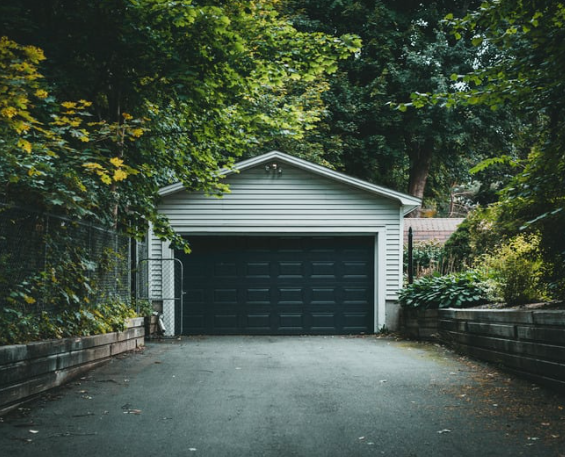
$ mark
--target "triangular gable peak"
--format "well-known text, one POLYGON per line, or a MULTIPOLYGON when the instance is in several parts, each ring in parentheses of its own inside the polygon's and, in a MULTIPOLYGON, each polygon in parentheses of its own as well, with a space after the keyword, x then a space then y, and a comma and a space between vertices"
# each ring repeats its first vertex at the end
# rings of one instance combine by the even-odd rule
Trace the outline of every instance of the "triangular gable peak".
MULTIPOLYGON (((372 184, 346 175, 327 168, 283 153, 278 151, 274 151, 243 161, 236 163, 232 169, 226 169, 220 170, 219 174, 227 177, 235 173, 243 172, 246 170, 260 166, 271 167, 275 164, 281 168, 286 165, 295 167, 314 174, 334 181, 369 193, 375 196, 386 198, 398 202, 403 208, 403 213, 407 214, 416 208, 422 203, 419 199, 393 190, 372 184)), ((165 187, 160 190, 160 195, 165 197, 180 191, 184 190, 182 183, 176 183, 165 187)))

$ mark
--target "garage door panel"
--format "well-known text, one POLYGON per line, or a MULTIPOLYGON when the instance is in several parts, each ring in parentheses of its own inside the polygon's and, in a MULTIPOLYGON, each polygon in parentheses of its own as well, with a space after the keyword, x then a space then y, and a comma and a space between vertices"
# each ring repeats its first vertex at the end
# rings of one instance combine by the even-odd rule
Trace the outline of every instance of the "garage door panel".
POLYGON ((223 262, 215 262, 213 267, 214 271, 214 276, 218 278, 237 278, 238 274, 237 269, 237 264, 234 262, 223 262))
POLYGON ((300 313, 289 314, 287 313, 281 313, 278 320, 279 324, 279 328, 284 329, 291 330, 289 329, 296 330, 303 330, 305 328, 304 315, 300 313))
POLYGON ((277 305, 303 305, 305 300, 303 288, 282 288, 278 290, 278 296, 277 305))
POLYGON ((370 237, 195 237, 189 240, 192 247, 192 254, 177 253, 184 264, 186 290, 183 327, 186 333, 225 334, 242 333, 263 334, 330 333, 360 333, 372 331, 374 311, 373 261, 374 255, 374 238, 370 237))
POLYGON ((288 279, 303 278, 305 275, 304 262, 300 261, 283 261, 278 261, 278 277, 281 278, 288 279))
POLYGON ((213 291, 213 301, 221 306, 230 305, 236 306, 238 302, 237 293, 237 289, 217 289, 213 291))
POLYGON ((312 279, 322 279, 335 280, 337 275, 337 266, 335 261, 313 261, 311 264, 311 275, 312 279))
POLYGON ((310 313, 311 325, 312 329, 324 330, 331 329, 335 329, 337 324, 336 317, 335 313, 318 313, 314 312, 310 313))
POLYGON ((246 278, 253 279, 269 279, 271 275, 270 274, 270 262, 266 261, 260 261, 258 262, 249 262, 245 264, 245 274, 246 278))
POLYGON ((185 324, 186 326, 186 322, 190 322, 190 327, 185 326, 184 329, 187 332, 191 334, 198 334, 205 333, 208 326, 206 323, 206 316, 203 314, 190 314, 188 321, 186 318, 188 316, 185 316, 185 324))
POLYGON ((358 305, 365 306, 372 301, 372 296, 371 298, 372 290, 365 288, 343 288, 343 302, 344 306, 351 306, 358 305))
POLYGON ((270 330, 271 328, 271 315, 268 313, 264 314, 258 314, 248 315, 246 319, 245 326, 247 328, 261 329, 270 330))
POLYGON ((213 321, 215 329, 222 330, 228 330, 238 328, 238 318, 237 314, 221 314, 219 315, 215 315, 213 321))
POLYGON ((333 288, 325 288, 327 289, 319 288, 312 288, 311 291, 309 303, 312 305, 326 305, 333 306, 337 303, 336 290, 333 288))
POLYGON ((259 289, 246 289, 244 292, 244 303, 256 305, 261 305, 270 306, 272 300, 271 297, 271 293, 270 289, 266 288, 259 289))
POLYGON ((353 280, 357 279, 362 280, 368 279, 367 273, 369 269, 368 262, 364 261, 344 261, 343 264, 343 279, 353 280))

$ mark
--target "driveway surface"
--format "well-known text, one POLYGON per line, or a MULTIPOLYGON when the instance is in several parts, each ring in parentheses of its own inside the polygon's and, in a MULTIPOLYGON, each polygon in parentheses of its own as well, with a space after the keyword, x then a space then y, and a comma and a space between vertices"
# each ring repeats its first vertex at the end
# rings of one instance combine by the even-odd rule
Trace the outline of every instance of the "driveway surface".
POLYGON ((466 359, 436 345, 397 341, 391 338, 363 337, 196 337, 150 344, 144 350, 118 358, 80 379, 0 419, 0 456, 13 457, 172 456, 319 457, 378 456, 410 457, 439 456, 565 456, 565 397, 466 359))

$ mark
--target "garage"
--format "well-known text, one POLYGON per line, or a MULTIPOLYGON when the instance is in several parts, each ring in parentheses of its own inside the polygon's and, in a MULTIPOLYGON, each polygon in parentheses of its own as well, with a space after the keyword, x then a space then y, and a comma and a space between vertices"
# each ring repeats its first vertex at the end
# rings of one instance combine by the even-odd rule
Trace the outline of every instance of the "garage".
POLYGON ((190 243, 192 253, 179 252, 150 231, 148 235, 149 287, 156 308, 161 311, 169 335, 187 334, 363 334, 398 328, 399 308, 396 295, 403 282, 403 238, 404 216, 419 206, 420 201, 411 196, 348 176, 323 166, 274 151, 235 164, 230 169, 218 170, 230 191, 219 198, 187 190, 179 182, 160 189, 159 212, 169 220, 173 229, 190 243), (183 266, 182 287, 166 267, 175 261, 183 266), (181 297, 167 291, 182 289, 181 297))
POLYGON ((184 298, 182 318, 183 334, 356 334, 372 332, 374 313, 374 237, 353 236, 254 236, 218 237, 220 236, 189 238, 192 254, 176 253, 184 266, 184 298))

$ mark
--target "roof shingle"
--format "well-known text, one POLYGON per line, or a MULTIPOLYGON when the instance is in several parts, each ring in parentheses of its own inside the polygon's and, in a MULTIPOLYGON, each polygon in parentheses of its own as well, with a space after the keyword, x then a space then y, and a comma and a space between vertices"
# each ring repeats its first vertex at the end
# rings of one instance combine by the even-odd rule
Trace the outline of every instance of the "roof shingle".
POLYGON ((404 218, 404 243, 407 244, 408 240, 408 231, 410 227, 412 227, 413 233, 413 241, 416 242, 434 240, 442 244, 447 240, 456 229, 459 224, 465 219, 463 218, 404 218))

